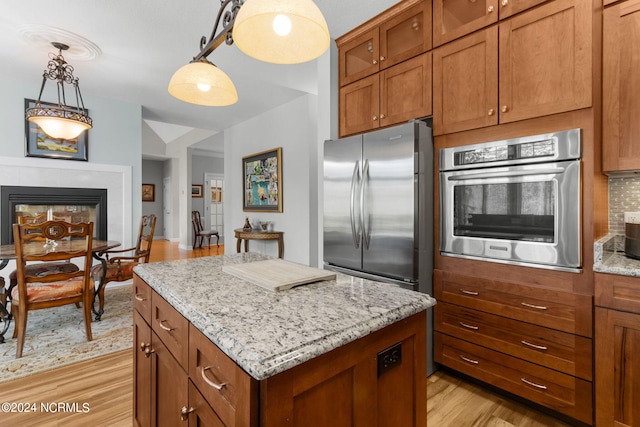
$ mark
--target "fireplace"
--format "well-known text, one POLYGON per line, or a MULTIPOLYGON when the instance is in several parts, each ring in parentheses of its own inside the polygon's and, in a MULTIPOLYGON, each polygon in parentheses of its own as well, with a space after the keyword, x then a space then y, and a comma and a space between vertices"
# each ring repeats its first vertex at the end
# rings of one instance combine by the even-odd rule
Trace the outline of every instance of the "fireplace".
POLYGON ((33 187, 19 186, 0 186, 0 244, 13 244, 13 237, 12 224, 17 223, 19 216, 35 216, 46 214, 48 219, 58 219, 70 222, 94 222, 94 239, 107 240, 107 189, 82 188, 33 187))

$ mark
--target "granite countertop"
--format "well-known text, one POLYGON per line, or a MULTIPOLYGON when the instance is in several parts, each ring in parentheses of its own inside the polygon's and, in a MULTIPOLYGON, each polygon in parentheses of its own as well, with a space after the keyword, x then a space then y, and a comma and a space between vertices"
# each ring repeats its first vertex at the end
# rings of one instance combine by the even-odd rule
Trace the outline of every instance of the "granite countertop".
POLYGON ((255 253, 235 254, 137 265, 134 270, 140 277, 219 347, 227 355, 257 380, 265 379, 433 306, 437 301, 428 295, 404 289, 398 286, 354 277, 338 273, 335 280, 318 282, 279 292, 269 291, 221 271, 223 265, 257 261, 271 258, 255 253))
POLYGON ((596 241, 594 245, 594 271, 598 272, 638 277, 640 277, 640 260, 627 257, 624 253, 624 235, 618 235, 610 234, 596 241))

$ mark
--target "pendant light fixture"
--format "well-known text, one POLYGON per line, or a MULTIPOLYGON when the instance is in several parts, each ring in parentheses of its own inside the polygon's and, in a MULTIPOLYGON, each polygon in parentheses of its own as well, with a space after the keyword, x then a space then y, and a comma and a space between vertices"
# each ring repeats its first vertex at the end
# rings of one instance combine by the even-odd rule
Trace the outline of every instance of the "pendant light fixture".
POLYGON ((73 74, 74 68, 66 62, 61 52, 70 48, 66 44, 54 42, 51 44, 58 50, 58 54, 53 53, 49 54, 50 59, 44 72, 40 92, 35 106, 26 110, 26 117, 28 121, 36 124, 49 136, 56 139, 63 139, 67 140, 76 138, 84 131, 92 128, 92 120, 88 115, 84 106, 77 78, 73 74), (42 105, 41 98, 47 80, 55 80, 57 85, 58 100, 57 105, 42 105), (67 106, 64 84, 71 84, 74 88, 76 99, 76 107, 67 106))
POLYGON ((209 42, 203 36, 200 42, 200 51, 190 63, 176 71, 170 81, 168 90, 171 95, 186 102, 202 105, 213 106, 231 105, 237 101, 237 93, 229 77, 206 59, 223 41, 228 45, 236 43, 239 49, 248 55, 262 61, 279 64, 295 64, 309 61, 322 55, 329 46, 330 36, 326 22, 321 12, 312 0, 222 0, 209 42))

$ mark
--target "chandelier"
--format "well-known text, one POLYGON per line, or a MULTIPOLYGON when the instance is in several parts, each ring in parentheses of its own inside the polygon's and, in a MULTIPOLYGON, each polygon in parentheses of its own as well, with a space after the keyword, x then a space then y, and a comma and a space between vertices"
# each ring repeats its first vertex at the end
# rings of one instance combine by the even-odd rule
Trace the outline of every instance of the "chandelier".
POLYGON ((47 67, 44 71, 42 83, 38 98, 34 107, 26 110, 26 117, 28 121, 37 124, 48 135, 53 138, 67 140, 77 138, 83 131, 92 128, 92 120, 88 115, 84 106, 77 78, 73 74, 74 68, 66 62, 62 54, 62 50, 66 50, 70 47, 64 43, 53 42, 52 45, 58 50, 58 54, 50 53, 47 67), (42 105, 41 98, 47 80, 56 80, 58 99, 57 105, 42 105), (69 84, 74 87, 77 107, 67 106, 64 85, 69 84))
POLYGON ((330 38, 326 22, 321 12, 312 0, 221 0, 221 4, 209 41, 203 36, 200 41, 200 51, 190 63, 177 70, 171 78, 168 89, 172 96, 189 103, 210 106, 226 106, 237 102, 238 96, 234 85, 229 76, 205 58, 224 42, 228 45, 235 44, 246 54, 261 61, 279 64, 295 64, 309 61, 322 55, 329 46, 330 38))

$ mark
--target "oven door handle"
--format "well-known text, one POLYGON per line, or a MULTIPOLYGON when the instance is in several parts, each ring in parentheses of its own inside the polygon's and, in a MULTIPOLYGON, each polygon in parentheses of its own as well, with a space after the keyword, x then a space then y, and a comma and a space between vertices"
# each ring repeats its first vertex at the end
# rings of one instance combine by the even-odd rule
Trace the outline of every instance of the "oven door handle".
POLYGON ((565 172, 565 168, 561 167, 557 167, 553 168, 536 169, 526 170, 511 171, 495 172, 490 172, 459 175, 446 177, 450 181, 460 181, 472 179, 487 179, 494 178, 515 177, 554 174, 560 174, 565 172))

